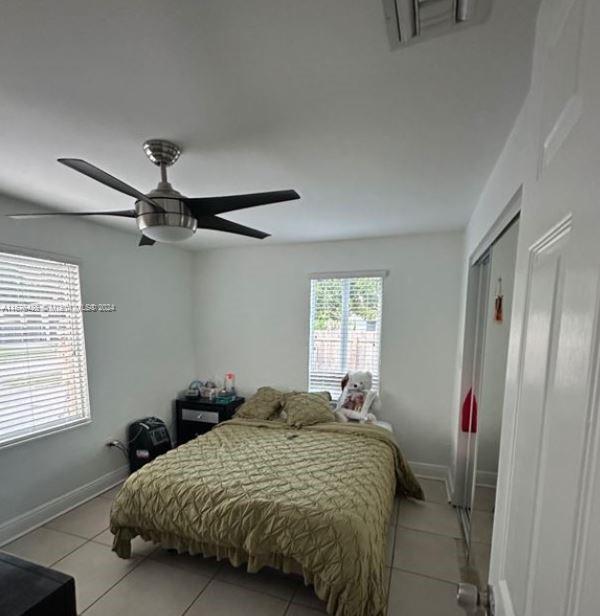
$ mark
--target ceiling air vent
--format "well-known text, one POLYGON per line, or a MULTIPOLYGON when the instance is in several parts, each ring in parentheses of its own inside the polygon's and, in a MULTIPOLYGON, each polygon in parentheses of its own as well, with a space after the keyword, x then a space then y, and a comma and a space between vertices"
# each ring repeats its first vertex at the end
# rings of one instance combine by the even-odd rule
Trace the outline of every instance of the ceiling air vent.
POLYGON ((491 7, 491 0, 383 0, 386 20, 391 44, 393 48, 403 45, 407 45, 423 39, 441 35, 466 26, 480 23, 488 17, 491 7))

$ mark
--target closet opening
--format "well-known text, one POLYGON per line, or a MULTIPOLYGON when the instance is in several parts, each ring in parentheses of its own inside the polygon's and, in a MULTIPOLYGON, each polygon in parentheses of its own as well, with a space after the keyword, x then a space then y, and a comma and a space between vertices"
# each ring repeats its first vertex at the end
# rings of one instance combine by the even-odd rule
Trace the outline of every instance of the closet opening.
POLYGON ((457 446, 457 459, 453 503, 457 507, 468 549, 469 566, 474 582, 483 589, 487 587, 500 448, 500 441, 510 329, 519 223, 520 191, 506 210, 513 215, 497 225, 494 233, 472 257, 468 279, 460 411, 457 446))

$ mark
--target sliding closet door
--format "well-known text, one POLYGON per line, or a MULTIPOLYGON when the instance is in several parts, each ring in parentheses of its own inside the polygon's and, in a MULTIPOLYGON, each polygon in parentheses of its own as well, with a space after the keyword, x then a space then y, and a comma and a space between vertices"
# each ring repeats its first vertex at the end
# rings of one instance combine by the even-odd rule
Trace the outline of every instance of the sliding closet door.
MULTIPOLYGON (((486 337, 486 315, 488 311, 488 300, 490 284, 490 272, 491 268, 490 253, 488 252, 475 264, 478 280, 478 288, 474 348, 474 360, 472 372, 471 386, 474 394, 473 401, 479 401, 481 397, 481 387, 484 364, 486 337)), ((466 539, 470 544, 471 528, 471 515, 475 491, 479 438, 479 404, 476 412, 472 407, 470 414, 470 426, 466 435, 467 441, 465 503, 467 513, 465 535, 466 539)))
POLYGON ((517 220, 510 225, 494 243, 491 249, 491 260, 490 279, 485 320, 485 343, 479 400, 478 445, 477 466, 477 484, 495 487, 497 477, 502 416, 511 315, 516 253, 519 226, 517 220))

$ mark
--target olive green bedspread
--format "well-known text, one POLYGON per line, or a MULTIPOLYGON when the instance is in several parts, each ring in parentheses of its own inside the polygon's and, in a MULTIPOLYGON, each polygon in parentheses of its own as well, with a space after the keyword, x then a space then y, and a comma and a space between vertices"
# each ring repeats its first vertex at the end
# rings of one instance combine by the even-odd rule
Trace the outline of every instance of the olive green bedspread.
POLYGON ((282 422, 233 419, 220 425, 209 433, 167 453, 130 476, 115 498, 111 513, 111 531, 115 535, 113 550, 121 557, 130 558, 130 541, 137 535, 178 551, 227 558, 236 566, 246 563, 250 573, 268 565, 303 577, 305 582, 314 584, 316 594, 327 603, 327 613, 337 616, 384 616, 386 604, 384 566, 387 530, 395 493, 422 499, 422 491, 389 432, 376 426, 329 423, 292 429, 282 422))

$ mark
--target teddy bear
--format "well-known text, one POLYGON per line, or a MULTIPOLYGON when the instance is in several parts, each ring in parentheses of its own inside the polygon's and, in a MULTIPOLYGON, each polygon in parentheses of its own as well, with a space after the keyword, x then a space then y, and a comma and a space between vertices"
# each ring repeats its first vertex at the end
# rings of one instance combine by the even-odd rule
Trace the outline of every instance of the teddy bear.
POLYGON ((356 420, 362 423, 373 423, 378 420, 375 415, 369 411, 374 410, 380 410, 380 402, 379 397, 376 391, 372 390, 372 374, 367 371, 355 371, 348 372, 342 380, 342 393, 336 406, 335 413, 338 421, 345 422, 351 420, 356 420))

